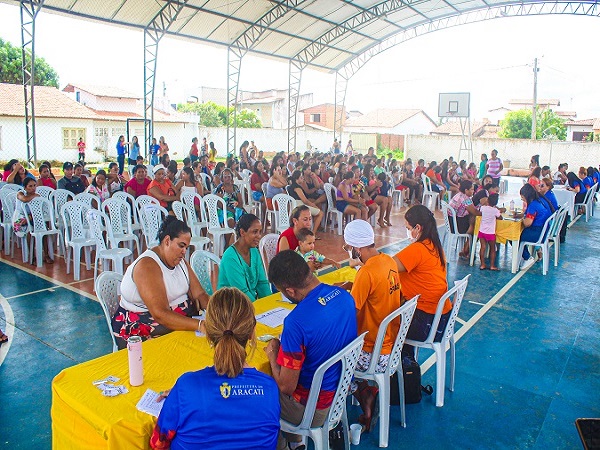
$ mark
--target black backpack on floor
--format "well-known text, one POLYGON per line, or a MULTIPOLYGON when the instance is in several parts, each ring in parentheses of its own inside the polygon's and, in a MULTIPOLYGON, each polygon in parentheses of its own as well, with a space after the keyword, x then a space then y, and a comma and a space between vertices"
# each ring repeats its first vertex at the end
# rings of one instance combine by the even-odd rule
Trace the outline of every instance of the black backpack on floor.
MULTIPOLYGON (((416 360, 412 357, 406 356, 402 358, 402 366, 404 381, 405 404, 410 404, 419 403, 422 397, 422 393, 429 395, 433 394, 433 389, 430 385, 424 386, 421 385, 421 371, 420 366, 416 360)), ((398 376, 396 372, 391 378, 390 383, 390 405, 399 405, 400 403, 398 388, 398 376)))

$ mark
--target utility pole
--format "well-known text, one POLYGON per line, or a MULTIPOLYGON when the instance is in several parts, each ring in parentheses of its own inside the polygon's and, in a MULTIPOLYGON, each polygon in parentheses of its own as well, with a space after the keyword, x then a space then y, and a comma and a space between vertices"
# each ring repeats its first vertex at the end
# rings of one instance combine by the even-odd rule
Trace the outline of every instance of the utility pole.
POLYGON ((536 57, 534 60, 534 66, 533 70, 534 74, 533 99, 532 112, 532 124, 531 139, 534 140, 536 139, 536 125, 537 113, 536 115, 537 109, 537 75, 539 71, 538 66, 538 60, 536 57))

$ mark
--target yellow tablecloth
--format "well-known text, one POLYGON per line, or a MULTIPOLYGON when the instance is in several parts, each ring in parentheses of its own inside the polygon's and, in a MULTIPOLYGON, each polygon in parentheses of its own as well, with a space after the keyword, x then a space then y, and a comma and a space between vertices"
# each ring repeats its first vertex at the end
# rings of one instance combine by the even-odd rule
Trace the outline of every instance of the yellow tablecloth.
MULTIPOLYGON (((506 244, 506 241, 518 241, 520 238, 521 232, 523 228, 522 224, 522 220, 514 221, 516 220, 496 220, 496 242, 503 244, 506 244)), ((475 225, 474 234, 475 238, 477 237, 481 221, 481 217, 477 215, 475 225)))
MULTIPOLYGON (((136 409, 136 404, 147 389, 159 391, 171 388, 182 373, 198 370, 212 364, 212 351, 205 338, 199 338, 192 332, 173 332, 166 336, 143 343, 144 385, 137 387, 129 386, 127 352, 123 350, 65 369, 56 376, 52 384, 52 406, 51 410, 53 448, 62 450, 69 449, 148 449, 150 436, 156 422, 155 418, 136 409), (129 393, 110 398, 103 397, 100 391, 91 382, 109 375, 113 375, 122 379, 116 384, 123 384, 129 389, 129 393)), ((293 308, 292 304, 280 302, 281 294, 274 294, 253 303, 257 314, 279 307, 293 308)), ((357 270, 346 267, 319 277, 321 281, 331 284, 344 281, 353 281, 357 270)), ((248 362, 265 373, 270 373, 270 368, 263 349, 266 344, 258 342, 258 347, 248 362)), ((270 328, 258 322, 256 331, 258 336, 265 334, 279 335, 282 327, 270 328)))

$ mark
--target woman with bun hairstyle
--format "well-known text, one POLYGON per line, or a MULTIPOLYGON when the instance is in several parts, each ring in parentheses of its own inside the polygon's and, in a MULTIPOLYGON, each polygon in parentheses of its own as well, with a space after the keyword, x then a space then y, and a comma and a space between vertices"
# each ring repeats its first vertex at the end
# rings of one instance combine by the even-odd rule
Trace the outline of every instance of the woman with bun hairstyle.
POLYGON ((166 398, 150 441, 152 449, 197 449, 238 450, 245 449, 274 450, 277 446, 280 413, 279 390, 274 379, 250 366, 247 361, 248 353, 252 354, 256 346, 255 335, 256 318, 253 306, 249 299, 236 288, 222 288, 213 295, 206 311, 206 319, 203 323, 208 342, 214 349, 214 365, 196 371, 183 374, 169 392, 161 395, 166 398))

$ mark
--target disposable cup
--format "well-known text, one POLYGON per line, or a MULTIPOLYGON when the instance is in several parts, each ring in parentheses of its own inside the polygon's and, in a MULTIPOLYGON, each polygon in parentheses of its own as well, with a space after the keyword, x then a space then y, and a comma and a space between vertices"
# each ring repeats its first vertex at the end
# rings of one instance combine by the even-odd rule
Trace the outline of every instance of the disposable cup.
POLYGON ((357 423, 351 425, 350 428, 351 441, 352 445, 358 445, 360 444, 360 440, 362 429, 362 425, 357 423))

